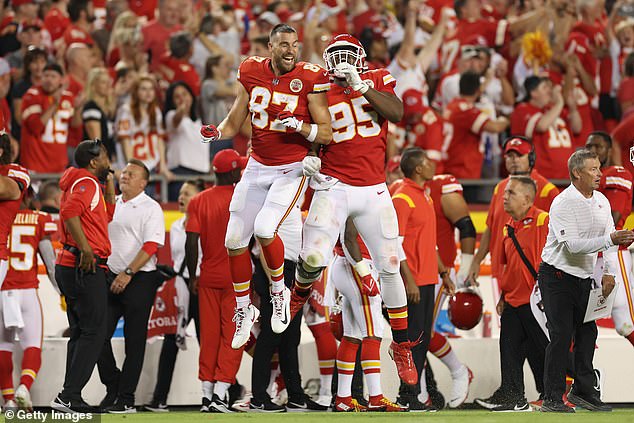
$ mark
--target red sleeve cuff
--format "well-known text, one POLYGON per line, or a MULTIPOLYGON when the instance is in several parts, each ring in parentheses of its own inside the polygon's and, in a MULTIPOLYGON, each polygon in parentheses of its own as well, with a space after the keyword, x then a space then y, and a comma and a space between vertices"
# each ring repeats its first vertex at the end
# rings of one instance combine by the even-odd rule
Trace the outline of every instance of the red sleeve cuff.
POLYGON ((142 249, 144 251, 149 255, 151 256, 155 254, 158 250, 158 244, 155 242, 150 241, 143 244, 142 249))

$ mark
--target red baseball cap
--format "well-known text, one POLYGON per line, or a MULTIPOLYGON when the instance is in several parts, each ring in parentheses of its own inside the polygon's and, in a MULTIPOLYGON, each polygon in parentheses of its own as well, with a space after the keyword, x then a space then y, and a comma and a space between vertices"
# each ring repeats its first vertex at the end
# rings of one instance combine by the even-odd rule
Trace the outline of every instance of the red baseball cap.
POLYGON ((214 156, 212 164, 213 166, 213 171, 216 173, 225 173, 230 172, 236 169, 244 169, 249 158, 242 156, 240 156, 238 152, 232 149, 225 149, 220 151, 214 156))
POLYGON ((32 28, 39 30, 43 29, 43 23, 41 20, 36 18, 37 19, 31 19, 23 20, 20 25, 19 30, 19 32, 25 31, 32 28))
POLYGON ((396 171, 399 168, 401 160, 401 155, 397 155, 390 158, 386 166, 387 171, 391 173, 396 171))
POLYGON ((421 91, 414 89, 409 89, 403 92, 402 97, 404 109, 404 117, 410 117, 416 114, 423 114, 425 110, 425 107, 423 103, 423 95, 424 95, 421 91))
POLYGON ((529 154, 533 147, 529 141, 519 138, 511 138, 505 143, 504 154, 506 154, 511 151, 514 151, 521 155, 529 154))

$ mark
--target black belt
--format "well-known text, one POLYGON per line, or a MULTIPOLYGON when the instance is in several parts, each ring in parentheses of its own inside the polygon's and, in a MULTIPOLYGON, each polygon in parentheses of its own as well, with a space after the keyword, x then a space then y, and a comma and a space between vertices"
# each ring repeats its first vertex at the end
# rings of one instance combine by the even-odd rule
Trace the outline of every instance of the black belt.
MULTIPOLYGON (((63 244, 63 249, 69 252, 74 255, 78 258, 81 256, 81 251, 77 247, 66 244, 63 244)), ((96 260, 96 264, 100 266, 104 266, 107 265, 107 258, 103 258, 96 256, 95 255, 96 260)))

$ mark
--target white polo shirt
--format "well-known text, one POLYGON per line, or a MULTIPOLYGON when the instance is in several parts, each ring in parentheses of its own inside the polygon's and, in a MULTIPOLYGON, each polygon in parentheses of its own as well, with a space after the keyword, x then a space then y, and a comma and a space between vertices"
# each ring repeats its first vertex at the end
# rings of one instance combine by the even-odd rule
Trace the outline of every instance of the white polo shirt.
MULTIPOLYGON (((161 248, 164 244, 165 238, 165 227, 163 211, 158 203, 143 192, 131 200, 123 201, 121 194, 117 197, 113 220, 109 223, 108 228, 112 251, 107 263, 111 271, 118 274, 125 270, 146 242, 156 242, 161 248)), ((153 255, 150 259, 139 271, 151 271, 156 270, 157 257, 153 255)))
MULTIPOLYGON (((541 256, 543 261, 569 274, 585 279, 593 276, 598 252, 607 250, 614 247, 610 235, 615 229, 612 217, 610 204, 606 197, 598 191, 594 191, 591 198, 587 198, 572 184, 554 199, 549 212, 550 221, 548 237, 541 256)), ((604 274, 614 274, 614 269, 604 268, 604 274)))

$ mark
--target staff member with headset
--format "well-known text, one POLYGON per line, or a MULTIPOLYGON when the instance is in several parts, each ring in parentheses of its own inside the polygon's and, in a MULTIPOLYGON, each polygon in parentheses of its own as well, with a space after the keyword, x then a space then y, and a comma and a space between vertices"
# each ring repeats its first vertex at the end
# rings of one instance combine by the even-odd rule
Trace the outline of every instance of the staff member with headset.
POLYGON ((65 379, 63 389, 51 403, 53 409, 64 412, 86 412, 95 411, 81 398, 81 391, 88 381, 96 364, 106 333, 107 296, 108 290, 106 279, 107 259, 111 252, 107 223, 112 219, 115 207, 115 189, 107 151, 99 140, 81 142, 75 151, 74 158, 78 168, 72 167, 65 171, 60 181, 60 187, 63 192, 60 206, 61 240, 64 246, 57 260, 55 277, 67 302, 67 315, 70 327, 70 338, 68 342, 65 379), (106 183, 104 196, 100 182, 104 178, 106 183))
MULTIPOLYGON (((570 345, 574 335, 574 382, 567 399, 572 403, 592 411, 611 411, 611 407, 602 402, 595 386, 596 379, 592 364, 598 329, 594 321, 583 323, 592 284, 592 279, 598 252, 607 250, 617 245, 628 245, 634 241, 634 232, 627 230, 615 231, 609 201, 597 189, 601 180, 600 161, 594 152, 582 148, 570 156, 568 163, 571 185, 555 198, 550 210, 549 232, 542 256, 538 279, 551 343, 546 348, 543 412, 575 412, 572 408, 565 405, 562 400, 565 389, 566 368, 570 345)), ((615 287, 614 270, 605 264, 602 279, 603 296, 607 297, 615 287)))
POLYGON ((119 184, 122 195, 117 197, 115 213, 108 229, 113 248, 107 263, 111 273, 110 292, 108 296, 108 310, 106 338, 98 363, 99 375, 108 391, 100 406, 111 413, 135 413, 135 393, 143 365, 149 316, 158 286, 162 281, 156 269, 156 251, 164 245, 165 233, 164 215, 160 205, 144 192, 149 180, 150 173, 147 167, 139 160, 131 159, 121 173, 119 184), (125 360, 121 371, 117 368, 110 340, 116 328, 118 320, 124 316, 125 360))

